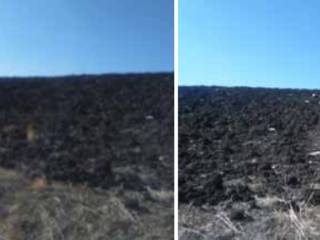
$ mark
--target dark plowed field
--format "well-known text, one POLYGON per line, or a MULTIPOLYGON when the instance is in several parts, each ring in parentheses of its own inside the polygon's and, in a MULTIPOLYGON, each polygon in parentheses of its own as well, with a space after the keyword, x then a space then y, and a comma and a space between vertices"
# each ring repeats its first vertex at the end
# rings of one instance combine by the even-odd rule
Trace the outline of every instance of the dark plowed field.
POLYGON ((320 110, 320 91, 241 88, 204 87, 181 87, 179 94, 179 199, 181 203, 192 203, 196 205, 210 204, 215 205, 226 201, 239 202, 250 202, 254 208, 254 200, 258 197, 291 195, 292 207, 294 202, 306 199, 314 204, 320 204, 320 176, 320 139, 320 128, 319 124, 320 110))
POLYGON ((135 239, 142 240, 158 239, 162 240, 173 239, 173 87, 173 74, 132 74, 124 75, 75 76, 50 78, 0 79, 0 239, 67 240, 135 239))
POLYGON ((49 180, 79 183, 94 187, 103 188, 116 185, 126 189, 142 191, 146 188, 158 189, 163 188, 172 189, 173 183, 173 74, 167 74, 76 76, 53 78, 0 79, 0 165, 5 168, 17 170, 30 178, 43 177, 49 180), (141 173, 146 176, 144 180, 136 176, 141 173), (125 167, 131 171, 123 170, 125 167))

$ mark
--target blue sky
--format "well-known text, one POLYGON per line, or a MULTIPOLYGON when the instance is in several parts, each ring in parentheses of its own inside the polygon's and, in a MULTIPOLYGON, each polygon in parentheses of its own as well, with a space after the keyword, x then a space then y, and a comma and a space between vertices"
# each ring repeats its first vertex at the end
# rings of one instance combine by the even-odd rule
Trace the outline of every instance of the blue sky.
POLYGON ((180 0, 179 11, 179 65, 180 85, 212 85, 235 86, 256 86, 289 88, 320 88, 320 1, 316 0, 195 0, 180 0))
POLYGON ((130 72, 159 71, 173 71, 173 0, 154 1, 148 0, 30 0, 26 1, 16 0, 1 0, 0 5, 0 76, 57 75, 87 73, 130 72))

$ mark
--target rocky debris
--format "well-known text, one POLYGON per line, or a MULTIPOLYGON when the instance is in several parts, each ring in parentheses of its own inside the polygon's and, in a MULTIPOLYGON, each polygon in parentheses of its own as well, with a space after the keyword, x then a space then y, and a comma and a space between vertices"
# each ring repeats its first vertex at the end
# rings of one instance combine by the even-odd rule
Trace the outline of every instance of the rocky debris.
POLYGON ((320 151, 313 151, 315 152, 311 152, 307 155, 313 156, 317 156, 320 155, 320 151))

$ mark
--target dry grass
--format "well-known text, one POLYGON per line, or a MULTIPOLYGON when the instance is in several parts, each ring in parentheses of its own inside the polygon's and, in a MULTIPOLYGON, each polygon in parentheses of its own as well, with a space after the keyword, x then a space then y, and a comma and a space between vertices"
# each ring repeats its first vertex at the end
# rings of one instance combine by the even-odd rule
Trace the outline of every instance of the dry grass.
POLYGON ((174 193, 173 191, 163 190, 154 190, 148 187, 147 189, 149 194, 152 199, 158 202, 161 202, 171 204, 174 200, 174 193))
POLYGON ((207 240, 229 239, 242 240, 316 240, 320 239, 320 207, 311 205, 306 202, 299 204, 300 208, 295 208, 289 204, 287 208, 277 208, 277 203, 289 202, 282 199, 268 196, 265 200, 259 199, 267 205, 258 209, 252 209, 248 208, 244 211, 250 216, 251 220, 238 221, 231 218, 234 209, 228 205, 213 207, 207 207, 181 206, 179 212, 180 240, 196 240, 200 239, 207 240))
POLYGON ((116 189, 98 192, 90 189, 84 186, 80 187, 61 183, 52 183, 48 184, 45 180, 40 178, 33 181, 28 181, 21 175, 13 171, 8 171, 0 168, 0 189, 2 193, 0 197, 0 240, 4 239, 9 240, 97 240, 156 239, 162 240, 173 239, 173 224, 169 219, 173 218, 173 208, 168 208, 167 204, 161 201, 147 200, 149 197, 145 193, 135 192, 123 194, 116 189), (140 212, 136 209, 131 208, 126 204, 134 196, 136 202, 147 210, 140 212), (5 189, 10 185, 10 191, 5 189))
POLYGON ((303 206, 299 211, 295 210, 291 207, 286 211, 275 211, 274 215, 276 220, 278 224, 277 225, 276 230, 277 236, 276 234, 277 239, 292 239, 299 240, 316 239, 320 239, 320 208, 311 206, 303 206))

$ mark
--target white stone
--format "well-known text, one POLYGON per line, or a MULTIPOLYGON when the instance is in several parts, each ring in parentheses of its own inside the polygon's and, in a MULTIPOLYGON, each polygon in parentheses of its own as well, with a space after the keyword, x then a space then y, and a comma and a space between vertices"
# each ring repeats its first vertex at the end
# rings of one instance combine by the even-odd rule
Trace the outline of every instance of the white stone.
POLYGON ((320 155, 320 151, 313 151, 315 152, 311 152, 307 155, 313 156, 317 156, 320 155))

